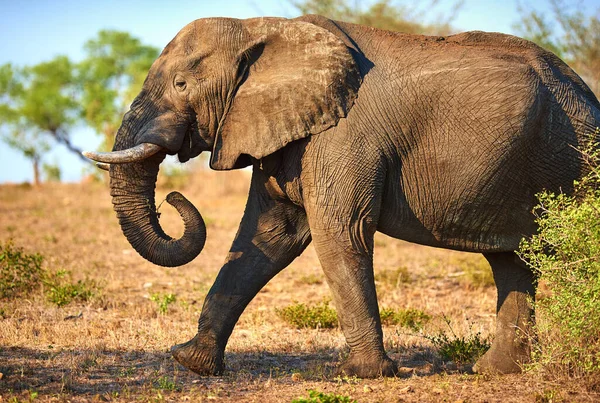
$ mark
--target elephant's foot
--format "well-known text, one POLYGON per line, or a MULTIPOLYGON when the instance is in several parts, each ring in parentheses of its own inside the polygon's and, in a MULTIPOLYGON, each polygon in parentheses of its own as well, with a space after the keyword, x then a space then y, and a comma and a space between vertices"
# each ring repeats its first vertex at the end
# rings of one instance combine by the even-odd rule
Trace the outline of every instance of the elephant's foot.
POLYGON ((225 353, 212 342, 206 342, 197 335, 192 339, 185 343, 176 345, 171 348, 171 352, 176 361, 188 369, 200 375, 222 375, 224 368, 223 358, 225 353))
POLYGON ((476 373, 505 374, 522 372, 522 366, 530 361, 529 349, 524 346, 519 348, 497 348, 498 344, 494 343, 488 351, 477 361, 473 367, 473 371, 476 373))
POLYGON ((351 353, 347 359, 343 363, 339 365, 334 375, 347 376, 355 376, 359 378, 377 378, 382 376, 387 377, 394 377, 398 371, 397 365, 386 354, 382 357, 379 356, 375 358, 371 357, 366 357, 356 354, 351 353))

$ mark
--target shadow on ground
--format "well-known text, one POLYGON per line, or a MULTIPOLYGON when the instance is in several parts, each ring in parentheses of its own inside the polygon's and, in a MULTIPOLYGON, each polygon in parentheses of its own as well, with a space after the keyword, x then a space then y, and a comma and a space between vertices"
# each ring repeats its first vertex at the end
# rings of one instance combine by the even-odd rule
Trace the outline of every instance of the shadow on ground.
MULTIPOLYGON (((258 381, 285 379, 296 373, 306 380, 340 382, 333 374, 336 362, 340 360, 341 352, 336 349, 327 349, 311 354, 304 353, 300 354, 272 353, 261 351, 226 353, 226 371, 223 377, 201 377, 187 370, 175 362, 169 352, 155 351, 75 350, 46 351, 19 347, 0 347, 0 392, 10 392, 35 391, 42 394, 99 395, 126 391, 133 393, 156 390, 180 390, 191 386, 208 390, 234 384, 239 388, 240 384, 254 384, 258 381)), ((436 355, 429 349, 425 348, 407 355, 392 355, 403 372, 399 376, 427 376, 448 371, 446 367, 430 359, 436 355)))

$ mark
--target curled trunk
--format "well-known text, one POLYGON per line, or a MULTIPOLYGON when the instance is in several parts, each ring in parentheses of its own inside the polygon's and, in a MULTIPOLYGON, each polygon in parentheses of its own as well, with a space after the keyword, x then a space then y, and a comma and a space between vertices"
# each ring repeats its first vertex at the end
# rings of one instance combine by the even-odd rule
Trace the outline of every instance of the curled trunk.
POLYGON ((140 162, 110 166, 110 183, 114 209, 117 214, 122 231, 132 246, 141 256, 155 264, 170 267, 179 266, 190 262, 202 251, 206 238, 206 229, 203 219, 198 211, 184 196, 177 192, 171 192, 167 197, 167 202, 177 209, 184 222, 185 230, 181 238, 173 239, 164 232, 159 223, 159 215, 156 211, 155 202, 155 186, 160 162, 164 159, 164 153, 160 153, 152 157, 140 162))

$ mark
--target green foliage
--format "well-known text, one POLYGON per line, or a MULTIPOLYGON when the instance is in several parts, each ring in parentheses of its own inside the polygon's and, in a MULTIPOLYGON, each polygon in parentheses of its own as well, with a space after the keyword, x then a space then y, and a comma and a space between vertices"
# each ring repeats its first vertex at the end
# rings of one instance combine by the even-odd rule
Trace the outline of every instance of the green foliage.
POLYGON ((538 321, 536 325, 539 349, 534 354, 535 363, 539 368, 555 375, 562 374, 585 377, 600 386, 600 299, 600 145, 596 140, 600 134, 598 129, 581 152, 587 168, 587 174, 579 181, 574 183, 574 195, 543 193, 538 195, 539 203, 535 211, 539 232, 531 238, 523 240, 520 247, 520 255, 538 275, 540 281, 549 291, 535 303, 538 321))
POLYGON ((404 309, 382 308, 380 311, 381 322, 385 325, 397 325, 417 331, 421 330, 430 320, 431 316, 420 310, 412 308, 404 309))
POLYGON ((79 281, 75 283, 70 282, 70 273, 64 270, 50 273, 42 267, 44 259, 42 255, 25 253, 22 248, 14 246, 13 242, 9 240, 6 244, 0 244, 0 299, 11 299, 28 295, 44 286, 45 294, 48 301, 62 307, 72 302, 87 302, 99 292, 99 286, 92 280, 79 281))
POLYGON ((338 323, 336 311, 330 307, 328 301, 323 302, 312 306, 308 306, 301 303, 297 303, 281 309, 276 309, 276 314, 286 322, 297 328, 332 328, 336 327, 338 323))
POLYGON ((451 11, 445 15, 441 13, 432 13, 439 1, 433 0, 419 6, 414 3, 406 4, 391 0, 381 0, 366 2, 353 2, 345 0, 313 0, 295 1, 291 0, 291 4, 302 14, 319 14, 337 20, 361 24, 379 28, 407 33, 428 34, 436 34, 445 35, 452 31, 451 22, 462 5, 462 1, 457 1, 451 11))
POLYGON ((61 144, 74 153, 83 161, 92 165, 92 163, 81 155, 81 150, 71 142, 70 130, 78 123, 84 123, 104 136, 104 150, 111 146, 120 121, 135 96, 140 90, 144 79, 152 63, 158 55, 158 49, 143 44, 137 39, 124 32, 106 30, 99 32, 97 37, 87 42, 85 46, 86 58, 78 64, 74 63, 64 55, 35 65, 18 68, 10 64, 0 65, 0 139, 32 161, 35 183, 39 182, 39 168, 45 154, 54 144, 61 144))
POLYGON ((450 331, 450 336, 445 332, 441 331, 434 335, 425 336, 438 350, 439 356, 445 361, 452 361, 459 365, 476 362, 475 361, 489 349, 490 343, 488 339, 482 337, 480 332, 474 333, 470 331, 468 336, 458 337, 452 328, 449 318, 443 317, 450 331))
POLYGON ((164 294, 158 293, 154 293, 150 296, 150 300, 156 303, 158 312, 161 314, 165 315, 168 313, 169 305, 176 301, 176 295, 171 293, 164 294))
POLYGON ((91 280, 79 280, 74 284, 70 278, 70 272, 61 270, 51 274, 47 274, 44 281, 46 298, 50 302, 60 307, 67 305, 73 302, 77 302, 81 303, 90 301, 93 297, 97 295, 99 288, 95 281, 91 280))
POLYGON ((42 268, 43 256, 37 253, 31 254, 26 253, 22 248, 14 246, 13 242, 10 240, 4 244, 0 244, 0 299, 9 299, 27 295, 39 287, 44 277, 44 271, 42 268))
POLYGON ((550 17, 533 9, 520 8, 521 20, 515 27, 522 36, 553 52, 566 61, 586 82, 598 97, 600 94, 600 38, 600 8, 595 15, 586 15, 582 11, 567 5, 564 0, 549 0, 552 10, 550 17))
POLYGON ((110 30, 101 30, 96 37, 86 42, 84 47, 87 57, 79 64, 81 100, 83 107, 81 115, 85 122, 97 132, 104 136, 103 149, 110 149, 114 140, 114 136, 124 114, 136 95, 140 92, 143 82, 152 63, 158 56, 159 52, 157 48, 142 44, 140 40, 125 32, 110 30))
POLYGON ((333 393, 325 393, 314 390, 309 390, 308 392, 309 398, 300 397, 292 400, 292 403, 356 403, 357 401, 348 396, 341 395, 337 395, 333 393))

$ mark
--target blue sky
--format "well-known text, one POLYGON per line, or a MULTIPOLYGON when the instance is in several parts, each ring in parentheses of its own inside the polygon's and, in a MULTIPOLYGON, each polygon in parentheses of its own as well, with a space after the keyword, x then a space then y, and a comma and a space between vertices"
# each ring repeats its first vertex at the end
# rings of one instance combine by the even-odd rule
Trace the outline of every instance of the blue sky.
MULTIPOLYGON (((129 0, 53 0, 0 0, 0 64, 11 63, 18 65, 35 64, 63 53, 76 60, 81 59, 83 43, 102 29, 116 29, 130 32, 144 42, 162 49, 183 26, 195 19, 213 16, 244 18, 260 16, 276 16, 293 17, 298 15, 286 0, 187 0, 181 1, 129 0)), ((519 20, 517 4, 543 11, 549 8, 547 0, 466 0, 453 23, 460 30, 481 30, 514 33, 513 25, 519 20)), ((4 143, 0 142, 0 183, 31 181, 32 175, 30 163, 4 143)), ((58 146, 44 160, 50 163, 58 163, 61 167, 64 180, 75 181, 80 179, 83 166, 76 157, 58 146)), ((101 139, 82 127, 73 132, 73 142, 84 149, 94 149, 101 139)), ((566 1, 587 12, 596 12, 600 6, 600 0, 566 1)), ((456 0, 441 0, 429 18, 434 20, 438 13, 452 8, 456 0)), ((429 2, 405 0, 402 4, 420 4, 429 2)))

